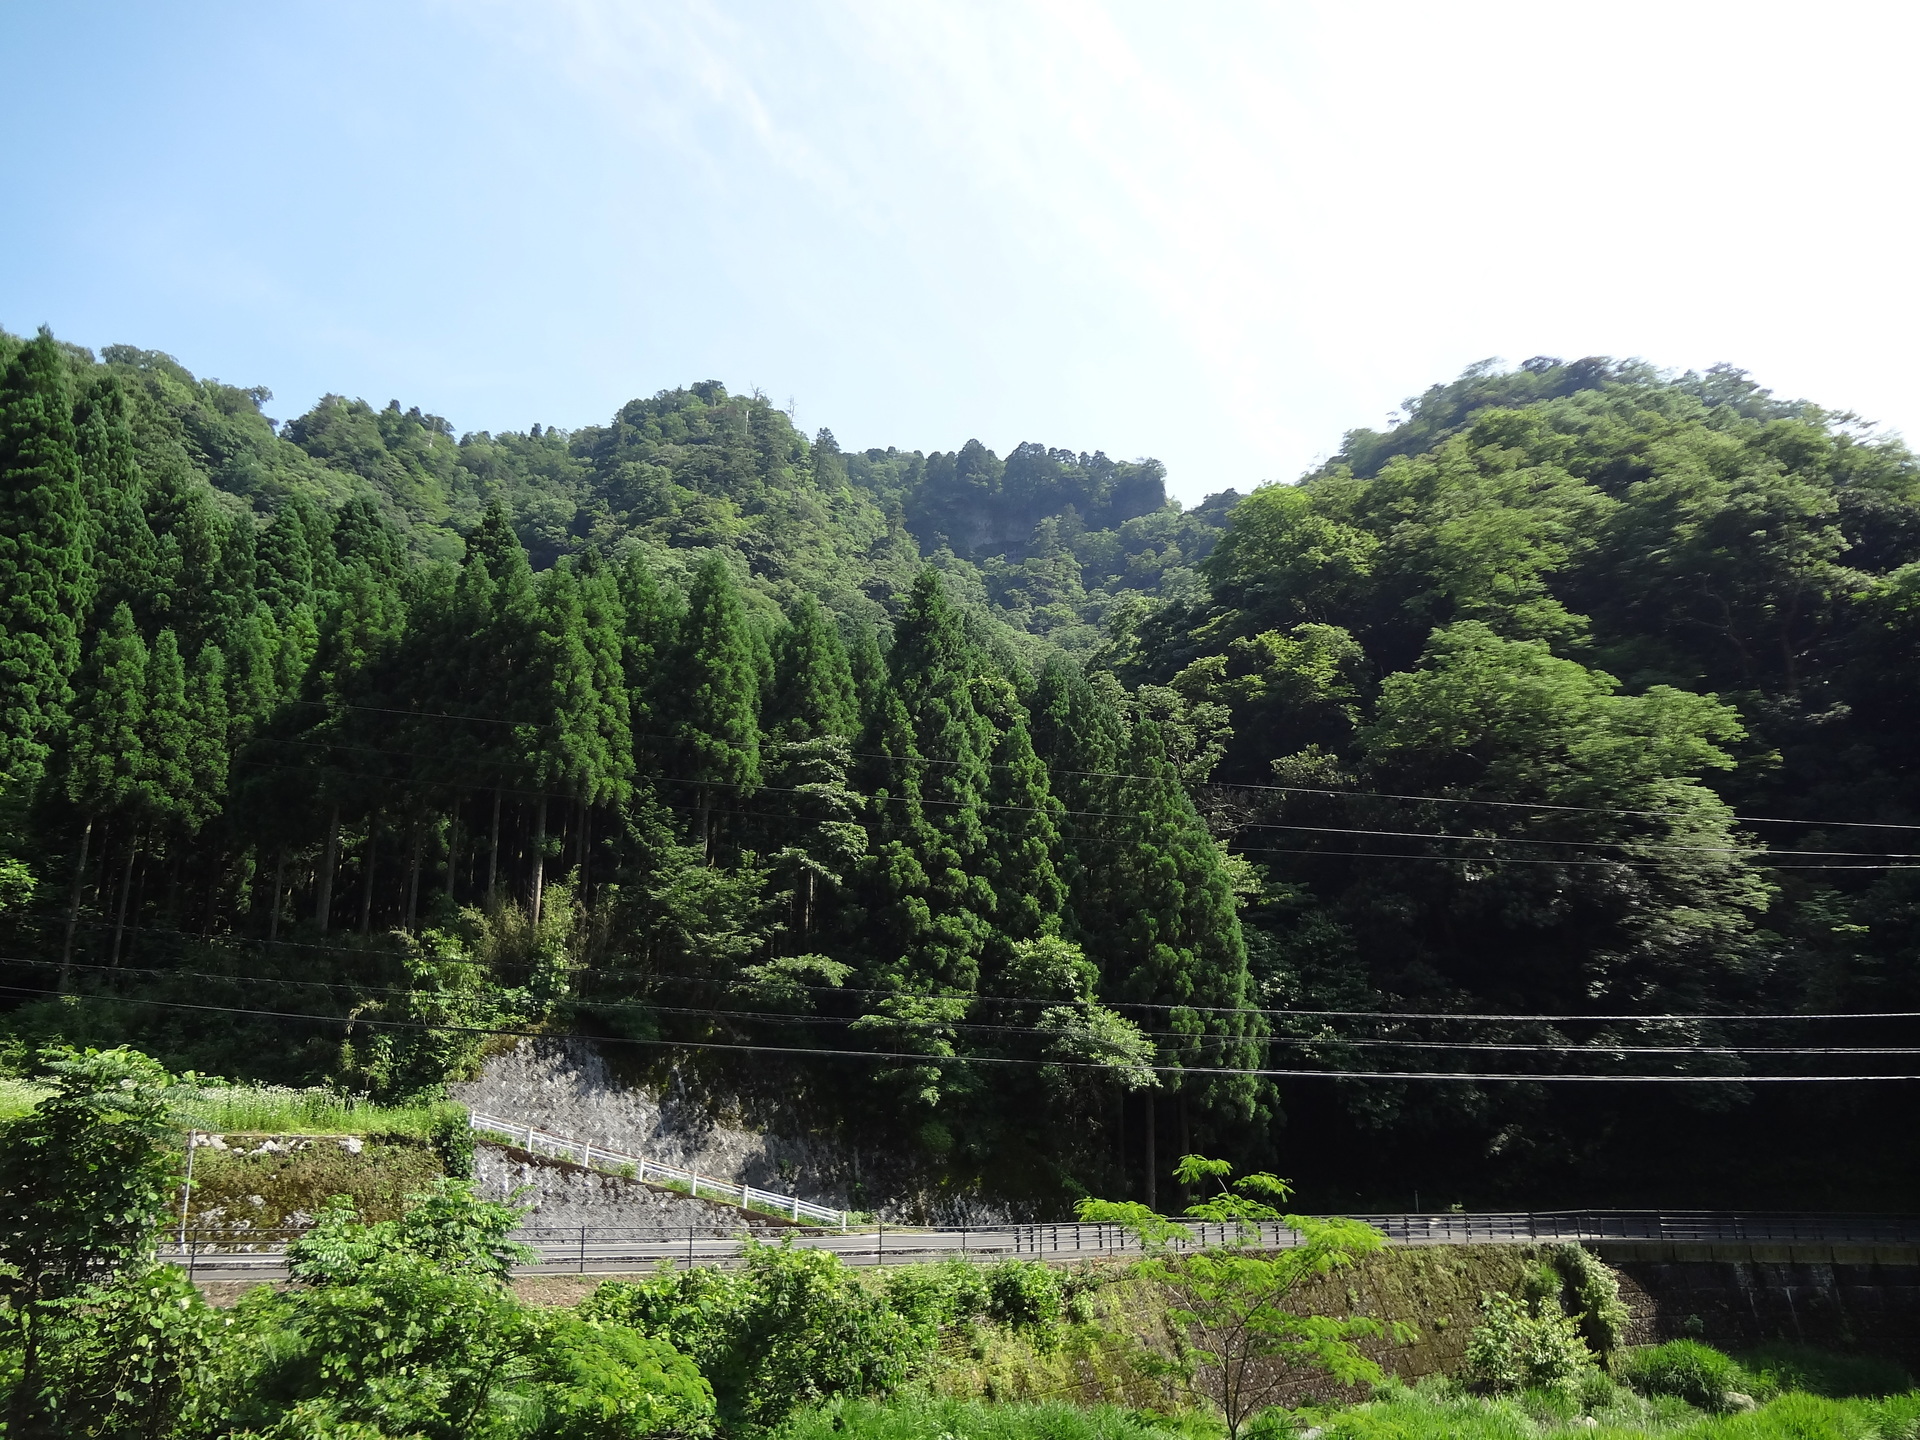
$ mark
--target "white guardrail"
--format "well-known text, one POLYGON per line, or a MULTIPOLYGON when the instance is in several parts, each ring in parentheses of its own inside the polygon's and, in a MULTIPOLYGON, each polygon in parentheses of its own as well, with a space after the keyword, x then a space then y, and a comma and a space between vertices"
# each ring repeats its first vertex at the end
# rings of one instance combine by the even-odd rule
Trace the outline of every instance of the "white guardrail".
POLYGON ((477 1111, 470 1111, 470 1126, 477 1132, 495 1135, 534 1154, 542 1153, 580 1165, 625 1174, 639 1180, 675 1188, 685 1187, 695 1198, 706 1198, 786 1217, 793 1221, 807 1220, 844 1229, 849 1223, 849 1212, 820 1206, 794 1196, 765 1191, 742 1183, 719 1180, 692 1170, 556 1134, 540 1127, 477 1111))

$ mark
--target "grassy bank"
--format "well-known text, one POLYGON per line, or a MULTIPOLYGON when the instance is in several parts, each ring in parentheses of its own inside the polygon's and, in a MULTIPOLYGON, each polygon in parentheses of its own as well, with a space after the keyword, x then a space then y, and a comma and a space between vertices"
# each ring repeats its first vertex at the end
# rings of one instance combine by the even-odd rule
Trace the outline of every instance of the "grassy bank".
MULTIPOLYGON (((1413 1389, 1393 1387, 1371 1400, 1346 1408, 1264 1412, 1249 1430, 1249 1440, 1550 1440, 1561 1437, 1589 1440, 1916 1440, 1920 1435, 1920 1393, 1878 1399, 1789 1392, 1743 1414, 1712 1415, 1672 1399, 1648 1400, 1622 1388, 1595 1403, 1537 1393, 1513 1398, 1483 1399, 1433 1381, 1413 1389)), ((1079 1406, 1064 1402, 993 1402, 916 1394, 885 1401, 843 1401, 803 1413, 788 1424, 780 1440, 1223 1440, 1224 1428, 1211 1417, 1190 1413, 1169 1415, 1111 1405, 1079 1406)))
POLYGON ((427 1139, 438 1123, 461 1109, 441 1101, 399 1106, 380 1105, 320 1087, 302 1088, 275 1086, 205 1086, 179 1092, 172 1105, 183 1126, 219 1133, 396 1135, 427 1139))

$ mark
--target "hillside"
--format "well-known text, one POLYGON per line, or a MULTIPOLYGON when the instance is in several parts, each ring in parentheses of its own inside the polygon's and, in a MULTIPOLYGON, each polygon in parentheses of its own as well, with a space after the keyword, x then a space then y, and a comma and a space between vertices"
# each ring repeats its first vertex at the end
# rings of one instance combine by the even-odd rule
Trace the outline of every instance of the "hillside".
POLYGON ((1756 1083, 1762 1077, 1903 1072, 1917 987, 1910 858, 1920 466, 1853 416, 1776 398, 1732 370, 1678 376, 1602 359, 1478 368, 1411 401, 1391 432, 1355 431, 1313 476, 1181 510, 1156 464, 1050 450, 845 453, 765 402, 706 383, 630 403, 605 427, 457 437, 436 417, 332 397, 284 426, 264 417, 265 394, 196 379, 159 353, 5 338, 0 389, 9 1035, 136 1041, 181 1067, 407 1098, 471 1073, 489 1047, 526 1033, 586 1032, 630 1078, 771 1097, 966 1192, 1049 1213, 1084 1188, 1149 1196, 1170 1152, 1230 1152, 1309 1179, 1318 1202, 1897 1204, 1917 1153, 1887 1136, 1900 1085, 1756 1083), (1550 1082, 1550 1076, 1723 1077, 1719 1084, 1550 1082))

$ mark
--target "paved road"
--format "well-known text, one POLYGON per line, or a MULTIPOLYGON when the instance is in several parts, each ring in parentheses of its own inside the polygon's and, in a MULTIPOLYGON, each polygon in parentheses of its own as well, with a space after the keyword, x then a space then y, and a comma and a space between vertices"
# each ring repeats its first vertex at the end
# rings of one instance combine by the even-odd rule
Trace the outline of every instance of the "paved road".
MULTIPOLYGON (((1416 1245, 1525 1243, 1550 1240, 1920 1245, 1920 1216, 1590 1211, 1580 1212, 1356 1216, 1383 1229, 1395 1243, 1416 1245)), ((1063 1263, 1136 1253, 1139 1247, 1117 1226, 1068 1223, 947 1229, 880 1227, 843 1231, 783 1227, 755 1232, 758 1237, 836 1253, 849 1265, 862 1266, 954 1259, 985 1263, 1011 1257, 1044 1259, 1063 1263)), ((523 1230, 519 1237, 539 1253, 539 1261, 516 1269, 516 1274, 635 1273, 661 1264, 722 1266, 738 1262, 742 1240, 661 1229, 646 1233, 577 1230, 523 1230)), ((200 1280, 284 1278, 284 1237, 261 1234, 247 1248, 212 1243, 163 1250, 162 1258, 182 1260, 200 1280)), ((1225 1226, 1190 1226, 1194 1245, 1218 1243, 1231 1237, 1225 1226)), ((1262 1243, 1275 1247, 1295 1244, 1298 1236, 1280 1225, 1262 1226, 1262 1243)))

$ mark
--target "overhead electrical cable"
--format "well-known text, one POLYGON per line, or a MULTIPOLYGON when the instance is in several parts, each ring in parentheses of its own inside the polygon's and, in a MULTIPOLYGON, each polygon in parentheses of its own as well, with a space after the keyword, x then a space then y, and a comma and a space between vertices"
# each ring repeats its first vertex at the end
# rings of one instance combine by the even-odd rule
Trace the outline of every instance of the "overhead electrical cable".
MULTIPOLYGON (((1489 798, 1278 785, 1253 782, 1202 782, 1197 782, 1195 788, 1303 795, 1325 798, 1363 798, 1439 804, 1466 805, 1572 813, 1619 815, 1642 818, 1681 818, 1690 812, 1605 806, 1585 806, 1489 798)), ((1920 823, 1803 819, 1737 814, 1728 817, 1742 823, 1798 826, 1810 829, 1861 828, 1920 832, 1920 823)), ((355 705, 342 702, 290 700, 281 703, 423 718, 438 718, 513 726, 526 723, 494 717, 355 705)), ((1166 778, 1111 771, 1086 770, 1042 766, 1046 773, 1158 783, 1166 778)), ((932 766, 955 765, 961 762, 873 752, 849 751, 853 757, 932 766)), ((636 732, 652 738, 673 738, 653 732, 636 732)), ((1001 762, 985 762, 990 769, 1008 768, 1001 762)))
MULTIPOLYGON (((1511 1013, 1493 1012, 1341 1010, 1337 1009, 1210 1006, 1185 1005, 1171 1002, 1144 1002, 1102 998, 1100 1003, 1113 1010, 1183 1011, 1198 1014, 1257 1015, 1277 1019, 1338 1018, 1403 1021, 1583 1023, 1753 1023, 1920 1020, 1920 1011, 1794 1012, 1511 1013)), ((399 955, 362 946, 238 936, 199 937, 165 927, 128 925, 120 927, 130 933, 154 934, 201 944, 289 948, 375 959, 400 959, 399 955)), ((669 980, 710 985, 724 983, 712 975, 690 975, 644 967, 606 967, 593 965, 574 972, 591 976, 633 976, 648 981, 669 980)), ((809 984, 796 980, 782 980, 794 988, 820 994, 896 996, 907 992, 894 989, 809 984)), ((1060 1001, 1040 998, 969 993, 965 998, 988 1004, 1052 1006, 1060 1001)), ((494 970, 487 962, 465 958, 435 956, 433 965, 494 970)), ((79 926, 94 930, 114 930, 113 921, 84 919, 79 926)), ((65 925, 58 917, 36 917, 48 928, 65 925)), ((20 960, 13 963, 58 963, 20 960)))
MULTIPOLYGON (((1920 1081, 1920 1074, 1770 1075, 1498 1073, 1383 1071, 1149 1065, 1142 1068, 1168 1074, 1293 1079, 1363 1079, 1405 1081, 1533 1083, 1621 1083, 1737 1084, 1901 1082, 1920 1081)), ((923 1064, 1007 1065, 1112 1071, 1113 1065, 1073 1060, 804 1047, 598 1035, 602 1042, 656 1048, 773 1054, 812 1058, 847 1058, 923 1064)), ((326 1024, 540 1039, 553 1039, 551 1032, 530 1029, 399 1020, 361 1015, 347 1017, 303 1012, 124 997, 118 1003, 188 1011, 311 1021, 326 1024)), ((40 987, 0 985, 0 989, 17 993, 53 996, 60 992, 40 987)))

